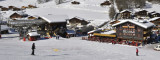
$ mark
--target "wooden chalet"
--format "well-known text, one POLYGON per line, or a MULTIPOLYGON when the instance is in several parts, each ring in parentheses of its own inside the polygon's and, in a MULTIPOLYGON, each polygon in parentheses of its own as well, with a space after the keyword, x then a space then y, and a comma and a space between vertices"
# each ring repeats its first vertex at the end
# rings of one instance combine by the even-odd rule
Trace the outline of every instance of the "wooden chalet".
POLYGON ((22 5, 21 9, 25 9, 29 7, 23 6, 22 5))
POLYGON ((86 29, 85 28, 83 29, 84 26, 88 26, 87 25, 89 22, 82 18, 78 17, 76 17, 69 19, 67 22, 67 29, 75 30, 78 35, 79 34, 83 34, 84 33, 85 34, 87 32, 83 31, 86 29), (78 31, 76 31, 76 30, 77 30, 78 31))
POLYGON ((38 8, 36 6, 32 5, 28 5, 28 8, 38 8))
POLYGON ((9 9, 10 8, 3 7, 2 6, 1 11, 8 11, 9 9))
POLYGON ((74 4, 80 4, 80 2, 76 1, 74 1, 70 3, 74 4))
POLYGON ((149 20, 149 21, 155 24, 155 28, 154 26, 153 30, 157 30, 160 29, 160 17, 155 17, 149 20))
POLYGON ((74 24, 81 25, 86 25, 90 22, 87 22, 87 21, 83 19, 78 17, 73 17, 75 18, 69 19, 69 24, 72 25, 76 25, 74 24))
POLYGON ((105 1, 99 5, 103 6, 110 5, 112 4, 108 1, 105 1))
POLYGON ((46 23, 41 25, 40 25, 38 29, 40 30, 38 31, 42 31, 39 33, 42 33, 44 35, 45 34, 50 36, 57 35, 57 34, 63 37, 66 37, 66 27, 67 21, 66 21, 68 18, 68 16, 64 15, 54 15, 51 14, 47 15, 39 16, 41 17, 39 18, 43 20, 47 22, 46 23))
POLYGON ((17 12, 13 13, 10 17, 10 19, 23 18, 29 16, 27 14, 23 13, 15 13, 17 12))
POLYGON ((130 19, 131 17, 131 12, 126 10, 122 11, 121 11, 120 15, 121 13, 121 19, 130 19))
POLYGON ((13 11, 21 11, 23 9, 19 8, 13 8, 13 11))
POLYGON ((8 6, 9 9, 11 9, 15 8, 15 6, 8 6))
POLYGON ((135 45, 139 45, 143 43, 143 44, 147 42, 148 41, 147 38, 150 37, 151 31, 152 27, 153 29, 154 24, 150 22, 145 21, 137 22, 139 21, 129 20, 124 20, 120 22, 112 25, 112 26, 116 27, 116 31, 117 39, 118 42, 123 42, 124 44, 135 45))
POLYGON ((150 18, 159 17, 160 17, 160 13, 149 13, 150 18))
POLYGON ((148 11, 144 10, 140 11, 139 11, 135 13, 135 16, 139 17, 137 18, 142 17, 148 17, 148 11))

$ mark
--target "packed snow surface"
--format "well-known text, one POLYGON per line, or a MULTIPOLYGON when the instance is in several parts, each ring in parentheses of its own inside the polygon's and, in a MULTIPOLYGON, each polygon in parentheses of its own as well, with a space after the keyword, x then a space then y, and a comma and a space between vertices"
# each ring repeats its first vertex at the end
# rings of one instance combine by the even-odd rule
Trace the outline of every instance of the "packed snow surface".
POLYGON ((68 39, 64 38, 61 38, 58 40, 54 37, 50 39, 47 39, 35 41, 24 41, 26 42, 19 40, 18 35, 19 34, 4 34, 6 35, 2 35, 2 37, 0 40, 0 59, 3 60, 150 60, 154 59, 155 60, 159 60, 160 52, 158 51, 153 50, 152 48, 144 47, 138 47, 139 49, 139 56, 136 56, 136 49, 137 47, 130 46, 126 45, 122 45, 116 44, 115 45, 108 43, 102 43, 91 41, 81 40, 81 37, 73 37, 68 39), (31 49, 32 43, 35 43, 36 47, 35 52, 36 55, 34 56, 30 55, 31 53, 31 49), (56 48, 56 52, 55 50, 56 48))

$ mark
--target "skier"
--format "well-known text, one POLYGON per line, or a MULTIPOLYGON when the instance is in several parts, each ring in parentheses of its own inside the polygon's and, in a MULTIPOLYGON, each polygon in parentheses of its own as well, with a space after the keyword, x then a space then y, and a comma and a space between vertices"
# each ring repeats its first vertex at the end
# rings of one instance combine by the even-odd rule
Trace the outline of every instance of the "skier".
POLYGON ((136 56, 138 56, 138 48, 136 48, 136 56))
POLYGON ((35 55, 34 52, 35 47, 35 43, 32 44, 32 49, 31 47, 32 51, 31 55, 35 55))

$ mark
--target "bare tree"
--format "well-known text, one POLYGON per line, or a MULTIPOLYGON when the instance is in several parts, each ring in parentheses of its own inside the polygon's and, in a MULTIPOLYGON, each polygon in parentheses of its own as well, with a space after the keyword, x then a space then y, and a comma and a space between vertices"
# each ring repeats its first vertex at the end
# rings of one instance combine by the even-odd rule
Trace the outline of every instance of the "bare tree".
POLYGON ((116 13, 113 5, 110 7, 109 14, 110 19, 114 19, 113 18, 116 13))

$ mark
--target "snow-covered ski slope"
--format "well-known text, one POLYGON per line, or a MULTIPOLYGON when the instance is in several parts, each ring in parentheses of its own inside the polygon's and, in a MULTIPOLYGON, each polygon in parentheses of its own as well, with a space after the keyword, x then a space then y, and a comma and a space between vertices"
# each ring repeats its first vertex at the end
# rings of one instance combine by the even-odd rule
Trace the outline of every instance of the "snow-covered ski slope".
MULTIPOLYGON (((12 5, 17 7, 26 6, 30 4, 35 5, 39 8, 33 9, 27 9, 26 12, 27 13, 31 15, 46 15, 50 14, 59 15, 68 15, 70 19, 71 18, 76 17, 76 16, 82 18, 84 18, 86 20, 93 20, 91 21, 92 23, 90 24, 97 26, 105 22, 106 21, 110 20, 108 16, 108 11, 110 6, 108 6, 104 7, 100 6, 100 3, 104 2, 106 0, 95 0, 97 1, 89 0, 72 0, 75 1, 77 1, 81 3, 78 5, 74 5, 70 3, 73 2, 71 0, 67 0, 67 2, 60 4, 57 5, 55 2, 55 0, 52 0, 52 1, 40 4, 38 4, 36 0, 3 0, 5 1, 1 1, 0 4, 0 5, 8 7, 6 6, 8 6, 12 5)), ((3 14, 6 15, 8 14, 3 14)))
POLYGON ((0 60, 150 60, 154 59, 155 60, 159 60, 160 53, 159 51, 155 51, 151 48, 149 49, 144 47, 140 48, 139 46, 139 56, 136 56, 136 47, 126 45, 122 45, 116 44, 114 45, 110 43, 102 43, 91 41, 81 40, 81 37, 73 37, 68 39, 62 38, 61 38, 58 40, 55 39, 57 38, 45 39, 47 40, 29 41, 20 41, 17 36, 19 35, 17 34, 6 34, 1 36, 4 37, 0 39, 0 60), (32 43, 35 43, 36 47, 35 52, 35 56, 30 55, 32 50, 31 49, 32 43), (56 52, 55 50, 56 48, 56 52))
POLYGON ((17 7, 26 6, 30 4, 34 5, 37 4, 37 0, 0 0, 0 6, 8 7, 9 6, 16 6, 17 7))

